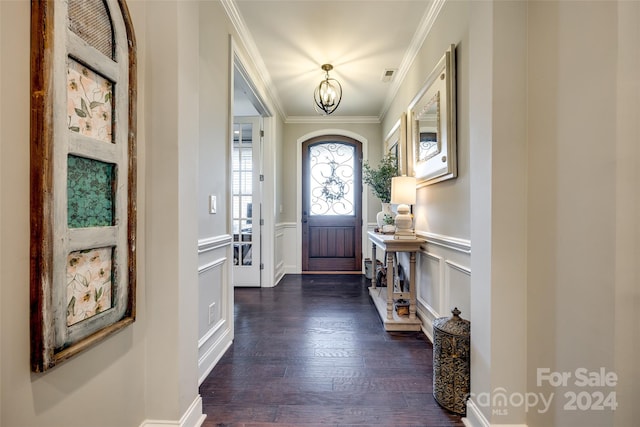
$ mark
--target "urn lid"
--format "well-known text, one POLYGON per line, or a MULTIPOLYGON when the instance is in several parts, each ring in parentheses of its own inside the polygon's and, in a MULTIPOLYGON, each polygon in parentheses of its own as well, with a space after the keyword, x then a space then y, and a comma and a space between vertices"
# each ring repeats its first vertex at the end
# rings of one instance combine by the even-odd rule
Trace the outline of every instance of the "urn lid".
POLYGON ((446 318, 448 317, 443 317, 435 319, 433 323, 434 329, 438 329, 444 332, 453 335, 469 337, 470 333, 470 322, 460 317, 461 313, 456 306, 452 311, 453 316, 446 318))

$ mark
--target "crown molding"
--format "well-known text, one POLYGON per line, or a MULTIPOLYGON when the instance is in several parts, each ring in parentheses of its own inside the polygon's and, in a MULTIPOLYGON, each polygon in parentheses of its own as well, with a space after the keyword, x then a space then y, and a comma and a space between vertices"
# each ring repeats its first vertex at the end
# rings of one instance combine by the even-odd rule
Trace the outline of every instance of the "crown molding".
POLYGON ((349 123, 376 124, 381 124, 380 117, 376 116, 290 116, 285 118, 284 122, 288 124, 294 123, 297 124, 314 124, 321 123, 325 124, 330 123, 342 123, 340 124, 349 123))
POLYGON ((272 90, 274 86, 272 82, 271 77, 266 67, 253 38, 236 5, 235 0, 220 0, 221 3, 227 15, 238 35, 240 44, 246 49, 250 60, 253 64, 260 80, 261 80, 269 98, 281 116, 286 119, 282 103, 277 93, 272 90))
POLYGON ((425 13, 419 25, 398 69, 397 74, 391 83, 391 85, 379 116, 381 118, 385 116, 397 94, 407 74, 426 38, 430 32, 441 10, 447 0, 433 0, 429 8, 425 13))
POLYGON ((325 117, 303 116, 287 116, 284 111, 281 100, 276 92, 272 89, 274 86, 271 78, 252 36, 241 15, 236 5, 236 0, 219 0, 238 35, 239 41, 246 50, 270 99, 281 116, 285 123, 381 123, 382 119, 387 113, 419 51, 432 28, 442 8, 447 0, 433 0, 429 8, 425 13, 403 58, 396 75, 392 82, 379 116, 347 116, 325 117))

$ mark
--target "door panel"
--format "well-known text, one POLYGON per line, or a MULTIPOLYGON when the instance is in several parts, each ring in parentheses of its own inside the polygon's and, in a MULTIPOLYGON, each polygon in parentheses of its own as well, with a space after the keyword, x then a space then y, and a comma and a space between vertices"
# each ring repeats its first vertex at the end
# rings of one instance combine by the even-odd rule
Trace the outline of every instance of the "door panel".
POLYGON ((361 271, 362 256, 361 251, 362 222, 361 213, 362 182, 361 177, 361 143, 352 139, 339 136, 328 136, 311 139, 303 144, 303 219, 302 266, 303 271, 361 271))
POLYGON ((261 146, 260 127, 260 117, 235 117, 234 122, 234 130, 232 152, 232 218, 234 259, 233 276, 233 286, 260 286, 261 282, 260 271, 261 258, 260 253, 260 205, 261 198, 260 187, 260 150, 261 146))

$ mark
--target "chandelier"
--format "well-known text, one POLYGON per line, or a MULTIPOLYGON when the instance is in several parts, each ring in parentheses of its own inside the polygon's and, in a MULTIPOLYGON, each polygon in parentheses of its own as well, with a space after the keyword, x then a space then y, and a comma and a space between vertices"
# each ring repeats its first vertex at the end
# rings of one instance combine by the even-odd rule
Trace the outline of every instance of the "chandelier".
POLYGON ((325 72, 325 79, 321 81, 314 91, 314 107, 316 111, 321 114, 328 115, 334 112, 340 103, 342 96, 342 88, 340 83, 335 79, 329 77, 329 71, 333 69, 332 64, 325 64, 321 67, 325 72))

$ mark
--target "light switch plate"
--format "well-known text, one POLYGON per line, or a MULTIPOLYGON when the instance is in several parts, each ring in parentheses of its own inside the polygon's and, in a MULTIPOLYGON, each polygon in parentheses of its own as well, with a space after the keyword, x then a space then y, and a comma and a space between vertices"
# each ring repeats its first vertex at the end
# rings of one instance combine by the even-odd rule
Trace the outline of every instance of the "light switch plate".
POLYGON ((216 196, 214 195, 210 195, 209 198, 209 210, 210 214, 216 214, 217 212, 217 203, 216 196))

